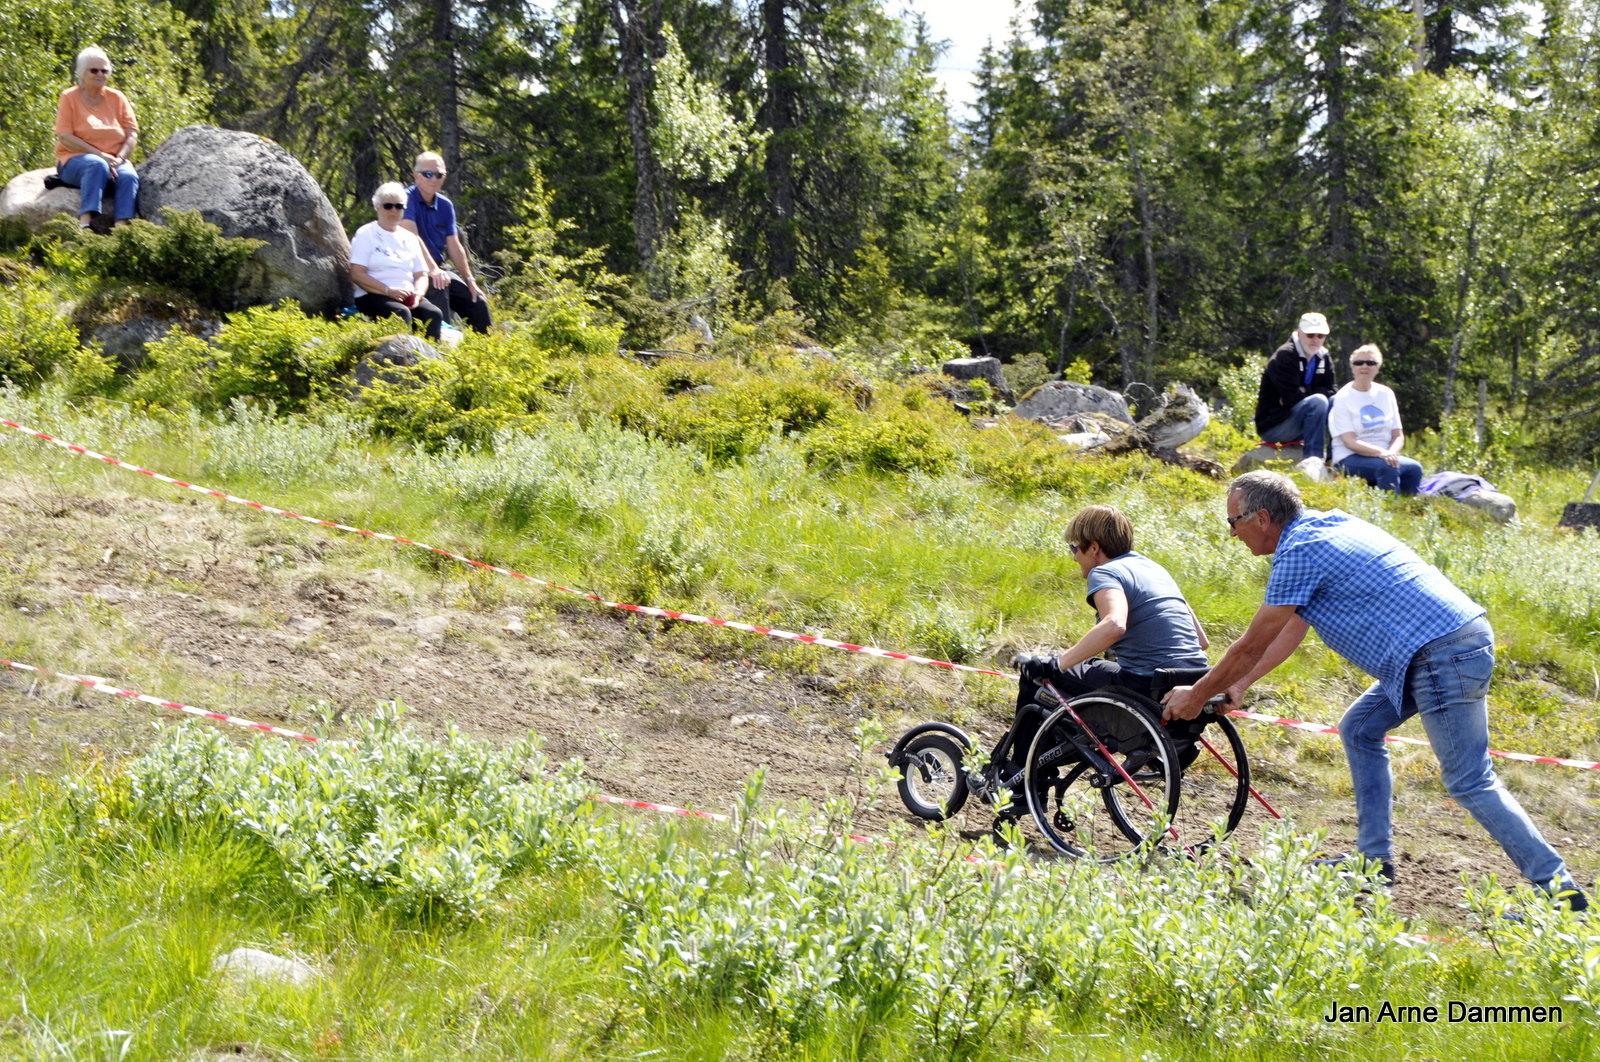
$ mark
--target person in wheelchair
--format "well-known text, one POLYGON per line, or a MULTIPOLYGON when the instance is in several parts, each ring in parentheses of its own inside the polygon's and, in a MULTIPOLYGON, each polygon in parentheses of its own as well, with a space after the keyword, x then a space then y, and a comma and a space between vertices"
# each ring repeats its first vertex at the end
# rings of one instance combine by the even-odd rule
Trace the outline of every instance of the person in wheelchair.
MULTIPOLYGON (((1202 625, 1173 578, 1161 565, 1133 550, 1134 532, 1128 517, 1113 506, 1095 505, 1081 510, 1069 523, 1064 537, 1087 582, 1086 600, 1097 612, 1098 622, 1072 646, 1058 655, 1043 654, 1017 657, 1020 674, 1016 719, 999 753, 1008 765, 1020 765, 1047 710, 1035 700, 1045 681, 1068 699, 1110 686, 1119 686, 1155 701, 1168 687, 1157 690, 1158 670, 1206 668, 1208 640, 1202 625), (1114 649, 1115 660, 1100 655, 1114 649)), ((1202 722, 1172 736, 1182 753, 1192 752, 1202 722)), ((1152 712, 1159 717, 1160 709, 1152 704, 1152 712)))

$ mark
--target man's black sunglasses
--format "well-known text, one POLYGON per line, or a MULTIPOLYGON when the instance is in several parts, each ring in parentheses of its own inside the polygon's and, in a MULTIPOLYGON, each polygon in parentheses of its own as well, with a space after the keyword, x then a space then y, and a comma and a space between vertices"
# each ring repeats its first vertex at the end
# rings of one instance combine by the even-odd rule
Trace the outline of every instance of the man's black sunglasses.
POLYGON ((1363 367, 1380 365, 1380 363, 1374 360, 1355 360, 1351 362, 1352 366, 1363 367))

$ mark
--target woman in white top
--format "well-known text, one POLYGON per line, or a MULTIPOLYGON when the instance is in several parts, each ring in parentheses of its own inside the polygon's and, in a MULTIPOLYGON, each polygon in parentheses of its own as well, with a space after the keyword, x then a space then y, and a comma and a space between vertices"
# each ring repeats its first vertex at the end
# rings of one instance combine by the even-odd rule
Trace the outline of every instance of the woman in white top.
POLYGON ((419 238, 399 224, 406 204, 406 189, 396 182, 387 182, 378 188, 371 199, 378 219, 359 228, 351 242, 350 267, 352 280, 362 292, 355 300, 356 309, 374 319, 392 316, 402 317, 413 330, 417 319, 425 322, 427 339, 439 340, 443 312, 426 298, 429 289, 428 262, 419 238))
POLYGON ((1337 391, 1328 418, 1334 466, 1344 473, 1361 477, 1373 486, 1405 495, 1415 494, 1424 474, 1419 462, 1401 455, 1405 439, 1393 390, 1374 381, 1382 363, 1382 353, 1376 344, 1368 344, 1355 349, 1350 358, 1353 381, 1337 391))

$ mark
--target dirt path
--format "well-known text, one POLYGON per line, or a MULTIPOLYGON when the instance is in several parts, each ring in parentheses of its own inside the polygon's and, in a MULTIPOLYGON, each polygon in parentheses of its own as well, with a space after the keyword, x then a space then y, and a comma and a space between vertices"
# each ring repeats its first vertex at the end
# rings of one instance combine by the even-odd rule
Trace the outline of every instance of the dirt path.
MULTIPOLYGON (((876 716, 891 735, 918 718, 948 718, 995 737, 1011 691, 945 673, 604 611, 447 566, 430 570, 395 548, 212 504, 133 496, 63 497, 24 481, 0 495, 0 651, 13 658, 57 670, 96 674, 144 692, 294 728, 338 728, 339 719, 398 697, 418 730, 436 734, 452 723, 472 734, 498 739, 537 729, 555 758, 580 756, 602 790, 621 796, 724 810, 756 765, 767 765, 769 796, 817 803, 851 785, 852 729, 863 716, 876 716)), ((1402 852, 1396 903, 1435 920, 1460 920, 1461 873, 1518 878, 1504 854, 1439 788, 1429 753, 1397 752, 1397 846, 1402 852)), ((67 759, 137 753, 160 710, 11 672, 0 676, 0 773, 56 772, 67 759)), ((1348 779, 1336 741, 1243 724, 1261 789, 1305 828, 1326 828, 1330 852, 1350 848, 1355 834, 1348 779)), ((1595 780, 1514 767, 1507 776, 1587 885, 1595 880, 1595 780)), ((881 828, 900 808, 892 790, 871 823, 881 828)), ((989 823, 975 808, 958 825, 976 831, 989 823)), ((1250 837, 1265 815, 1253 807, 1242 833, 1250 837)))

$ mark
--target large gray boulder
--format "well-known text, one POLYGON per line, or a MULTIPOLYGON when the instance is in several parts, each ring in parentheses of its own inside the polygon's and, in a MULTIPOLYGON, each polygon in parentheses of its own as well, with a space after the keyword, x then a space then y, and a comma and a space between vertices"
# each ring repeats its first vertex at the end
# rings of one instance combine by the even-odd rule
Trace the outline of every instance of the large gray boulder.
POLYGON ((1111 417, 1124 424, 1134 423, 1122 394, 1101 387, 1066 381, 1050 381, 1031 392, 1011 411, 1016 416, 1059 427, 1080 414, 1093 414, 1111 417))
POLYGON ((258 135, 203 125, 183 127, 168 137, 141 167, 140 216, 161 224, 164 208, 199 211, 205 220, 220 227, 224 235, 265 241, 244 271, 230 308, 294 300, 308 313, 333 314, 351 302, 348 241, 337 213, 314 179, 297 160, 279 145, 258 135))
POLYGON ((1004 378, 999 360, 993 357, 966 357, 945 361, 941 370, 944 375, 963 383, 981 379, 988 383, 993 394, 1008 403, 1015 402, 1015 397, 1004 378))
MULTIPOLYGON (((80 193, 78 188, 64 186, 46 191, 43 182, 45 177, 56 174, 54 167, 25 171, 8 182, 0 196, 0 216, 19 216, 25 219, 31 230, 36 233, 50 220, 61 213, 76 217, 79 213, 80 193)), ((112 186, 108 185, 102 204, 101 216, 109 222, 113 213, 112 186)))

